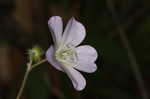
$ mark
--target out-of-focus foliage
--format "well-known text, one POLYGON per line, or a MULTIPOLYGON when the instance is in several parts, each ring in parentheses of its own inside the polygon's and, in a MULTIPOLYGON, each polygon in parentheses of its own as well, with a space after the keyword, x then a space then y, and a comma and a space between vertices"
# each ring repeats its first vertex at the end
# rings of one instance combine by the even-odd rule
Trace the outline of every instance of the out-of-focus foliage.
POLYGON ((117 26, 114 22, 111 13, 110 9, 108 7, 107 1, 112 1, 120 23, 125 32, 131 48, 135 56, 140 67, 139 68, 143 78, 148 93, 150 93, 150 77, 149 79, 150 71, 150 13, 150 1, 148 0, 1 0, 0 3, 0 99, 14 99, 19 89, 26 66, 25 65, 28 61, 26 51, 34 45, 39 45, 46 50, 52 42, 50 33, 48 29, 47 22, 50 16, 58 15, 62 17, 65 23, 72 15, 78 20, 85 25, 87 33, 86 39, 82 44, 88 44, 94 46, 97 50, 99 54, 99 58, 96 62, 98 66, 98 69, 95 73, 87 75, 83 73, 87 80, 87 85, 85 89, 81 92, 76 92, 65 74, 57 71, 48 64, 44 64, 33 70, 29 77, 23 93, 22 99, 142 99, 140 90, 136 80, 134 74, 133 70, 130 64, 126 49, 125 49, 117 30, 117 26))

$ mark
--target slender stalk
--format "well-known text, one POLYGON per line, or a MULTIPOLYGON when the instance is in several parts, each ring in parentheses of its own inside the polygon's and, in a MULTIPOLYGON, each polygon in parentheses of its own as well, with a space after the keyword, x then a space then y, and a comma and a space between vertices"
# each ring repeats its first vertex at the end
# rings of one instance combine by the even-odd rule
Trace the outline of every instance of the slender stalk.
POLYGON ((22 83, 18 93, 16 99, 20 99, 21 96, 26 83, 28 76, 30 71, 28 70, 27 69, 22 83))
POLYGON ((32 60, 26 65, 28 66, 23 79, 21 86, 17 95, 16 99, 20 99, 23 92, 23 90, 25 86, 28 76, 31 70, 41 64, 47 61, 48 60, 44 59, 39 62, 33 65, 32 64, 32 60))
POLYGON ((39 62, 31 66, 31 70, 41 64, 47 61, 48 60, 44 59, 39 62))

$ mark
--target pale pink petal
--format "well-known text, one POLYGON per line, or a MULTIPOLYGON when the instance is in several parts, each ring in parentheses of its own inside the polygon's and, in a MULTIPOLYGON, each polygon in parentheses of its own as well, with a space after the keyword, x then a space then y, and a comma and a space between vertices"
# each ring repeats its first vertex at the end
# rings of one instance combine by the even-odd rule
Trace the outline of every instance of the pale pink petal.
POLYGON ((80 91, 84 89, 86 85, 86 81, 85 78, 81 75, 82 74, 70 66, 63 66, 64 71, 65 71, 71 80, 75 89, 78 91, 80 91))
POLYGON ((80 46, 75 49, 77 54, 78 61, 91 63, 96 61, 96 60, 98 56, 97 51, 95 50, 96 49, 88 45, 82 45, 84 46, 80 46))
POLYGON ((63 23, 61 17, 57 16, 55 16, 51 17, 48 21, 48 25, 52 35, 52 37, 54 41, 54 43, 58 45, 60 42, 62 37, 63 27, 63 23))
POLYGON ((46 54, 46 58, 49 63, 58 70, 63 71, 62 67, 61 69, 61 64, 58 63, 60 62, 57 62, 54 56, 55 51, 54 53, 54 47, 53 46, 49 46, 51 47, 47 50, 46 54))
POLYGON ((80 61, 77 63, 79 64, 73 67, 79 70, 84 72, 91 73, 95 72, 97 69, 97 65, 94 63, 84 62, 80 61))
POLYGON ((83 27, 83 23, 82 25, 81 23, 77 21, 72 17, 69 21, 65 29, 63 36, 63 43, 68 44, 70 44, 76 46, 80 44, 84 39, 86 35, 86 31, 84 25, 83 27))

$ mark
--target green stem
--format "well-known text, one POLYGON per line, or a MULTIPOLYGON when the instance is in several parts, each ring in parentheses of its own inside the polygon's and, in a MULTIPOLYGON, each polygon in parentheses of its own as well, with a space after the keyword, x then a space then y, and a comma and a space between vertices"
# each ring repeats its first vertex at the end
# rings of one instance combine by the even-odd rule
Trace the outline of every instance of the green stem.
POLYGON ((26 82, 30 71, 28 70, 27 69, 22 83, 18 93, 16 99, 20 99, 21 96, 26 82))
POLYGON ((39 62, 31 66, 31 70, 41 64, 47 61, 48 60, 44 59, 39 62))
POLYGON ((48 60, 44 59, 39 62, 33 65, 32 66, 32 61, 28 62, 30 63, 26 65, 28 66, 25 74, 20 88, 18 93, 16 99, 20 99, 21 96, 24 88, 29 74, 32 69, 43 63, 47 61, 48 60))

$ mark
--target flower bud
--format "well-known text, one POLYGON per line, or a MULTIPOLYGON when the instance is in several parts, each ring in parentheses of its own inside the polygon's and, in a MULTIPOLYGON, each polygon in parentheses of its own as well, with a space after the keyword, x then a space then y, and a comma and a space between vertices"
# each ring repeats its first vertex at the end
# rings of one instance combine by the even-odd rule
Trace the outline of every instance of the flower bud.
POLYGON ((34 46, 33 48, 28 51, 29 56, 30 60, 35 61, 33 62, 37 62, 41 60, 42 54, 43 53, 42 48, 41 48, 38 46, 34 46))

